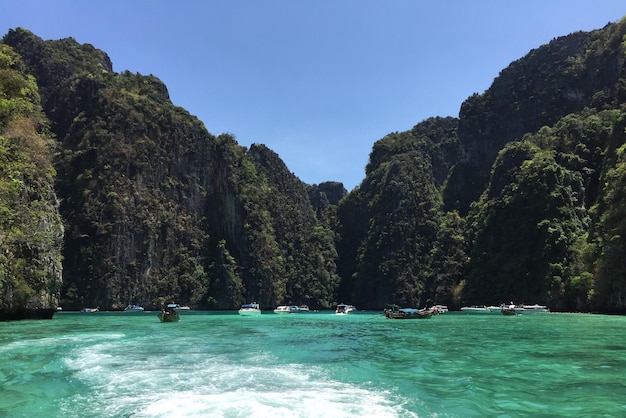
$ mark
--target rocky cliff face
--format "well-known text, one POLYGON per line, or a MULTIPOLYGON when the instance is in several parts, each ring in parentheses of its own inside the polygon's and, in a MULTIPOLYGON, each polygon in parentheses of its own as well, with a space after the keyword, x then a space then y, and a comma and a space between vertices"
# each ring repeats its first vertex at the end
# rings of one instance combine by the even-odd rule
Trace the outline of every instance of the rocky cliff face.
POLYGON ((20 54, 41 87, 41 101, 58 141, 57 190, 62 201, 61 210, 66 226, 63 299, 64 308, 75 309, 96 304, 105 309, 119 309, 132 302, 154 307, 171 300, 201 308, 234 308, 245 300, 254 299, 266 306, 290 301, 320 306, 331 304, 336 278, 331 242, 315 231, 318 223, 303 184, 291 174, 277 156, 261 147, 243 148, 230 135, 212 136, 201 122, 170 102, 166 87, 157 78, 127 72, 115 73, 106 54, 88 45, 82 45, 71 39, 44 41, 27 31, 19 29, 8 33, 3 40, 20 54), (313 285, 304 285, 307 275, 317 278, 313 285), (319 260, 321 251, 321 264, 311 266, 311 259, 319 260))
POLYGON ((622 174, 624 107, 626 100, 625 19, 597 31, 567 35, 534 50, 504 69, 485 93, 473 95, 462 104, 458 119, 431 118, 420 123, 409 131, 392 133, 374 144, 363 183, 339 203, 339 271, 343 279, 340 291, 360 304, 371 301, 413 304, 436 300, 459 308, 462 304, 495 303, 513 299, 544 301, 556 309, 625 311, 623 269, 614 255, 623 249, 623 222, 617 221, 625 211, 623 203, 615 203, 612 210, 603 204, 607 197, 614 202, 621 202, 623 186, 622 174))
MULTIPOLYGON (((597 31, 568 35, 541 46, 502 71, 487 91, 466 99, 457 118, 429 118, 408 131, 392 133, 374 144, 362 185, 348 194, 339 182, 305 186, 272 151, 257 143, 246 150, 232 135, 212 136, 196 118, 171 103, 166 87, 156 77, 115 71, 106 53, 71 39, 47 42, 20 28, 4 36, 2 47, 11 46, 21 61, 20 74, 39 85, 39 93, 30 103, 41 103, 50 127, 33 129, 39 135, 51 131, 57 139, 54 168, 30 201, 45 202, 45 213, 56 213, 58 196, 64 224, 62 304, 70 310, 96 304, 105 309, 119 309, 132 302, 151 308, 172 300, 199 308, 233 308, 245 301, 257 300, 264 306, 303 303, 325 308, 342 300, 377 309, 390 302, 420 305, 431 303, 486 303, 486 297, 514 292, 521 297, 552 301, 559 306, 581 309, 596 305, 618 313, 625 310, 626 281, 622 280, 623 229, 624 113, 626 98, 624 39, 625 20, 597 31)), ((22 278, 1 292, 3 306, 54 307, 59 296, 59 242, 63 230, 56 217, 38 217, 47 240, 17 244, 0 255, 0 274, 7 276, 6 254, 20 254, 11 268, 22 278), (36 260, 42 268, 32 275, 24 260, 36 260)), ((19 139, 16 121, 2 114, 0 138, 19 139)), ((9 201, 10 183, 0 181, 0 204, 9 201)), ((25 172, 20 159, 14 173, 25 172)))
POLYGON ((54 146, 47 121, 41 110, 37 85, 25 69, 20 57, 8 46, 0 43, 0 321, 29 318, 51 318, 59 303, 61 284, 61 248, 64 231, 59 212, 59 202, 54 190, 54 172, 52 161, 54 146))
POLYGON ((624 100, 624 89, 619 82, 624 70, 624 56, 619 46, 621 41, 618 25, 609 25, 605 29, 589 32, 580 32, 557 38, 545 45, 531 51, 524 57, 512 63, 500 73, 488 90, 481 94, 474 94, 462 104, 459 116, 458 136, 463 149, 461 161, 455 166, 444 191, 446 207, 459 209, 463 214, 468 211, 470 203, 476 200, 487 184, 489 172, 498 152, 509 142, 522 139, 523 134, 535 132, 543 126, 551 126, 567 114, 581 111, 584 107, 591 106, 600 109, 624 100))

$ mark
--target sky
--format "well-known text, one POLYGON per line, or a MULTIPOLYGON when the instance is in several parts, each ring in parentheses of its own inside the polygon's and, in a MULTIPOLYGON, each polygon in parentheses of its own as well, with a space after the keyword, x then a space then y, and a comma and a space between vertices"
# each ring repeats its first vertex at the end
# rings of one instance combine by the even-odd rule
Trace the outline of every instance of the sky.
POLYGON ((620 0, 245 0, 0 0, 0 37, 19 26, 48 41, 70 37, 107 52, 116 72, 128 71, 158 77, 167 86, 172 102, 200 119, 211 134, 231 133, 240 145, 264 144, 278 154, 291 172, 308 184, 339 180, 349 191, 361 183, 373 144, 391 132, 405 131, 431 116, 457 116, 462 102, 474 93, 483 93, 503 69, 533 49, 569 33, 601 28, 626 16, 626 3, 620 0))

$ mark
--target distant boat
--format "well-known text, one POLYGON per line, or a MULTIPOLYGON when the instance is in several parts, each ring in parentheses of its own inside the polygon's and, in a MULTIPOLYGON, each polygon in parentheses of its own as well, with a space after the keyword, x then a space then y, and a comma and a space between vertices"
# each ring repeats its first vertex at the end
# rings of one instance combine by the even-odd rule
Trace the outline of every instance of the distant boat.
POLYGON ((260 304, 253 302, 248 304, 243 304, 239 310, 238 313, 243 316, 252 316, 261 314, 260 304))
POLYGON ((187 312, 191 310, 192 309, 188 306, 186 305, 180 306, 182 305, 177 305, 177 311, 180 313, 187 312))
POLYGON ((336 308, 336 314, 338 314, 342 315, 350 313, 356 311, 356 307, 352 305, 341 303, 343 304, 338 304, 336 308))
POLYGON ((289 314, 291 313, 295 313, 299 312, 300 308, 297 306, 289 305, 291 306, 281 305, 274 309, 274 313, 280 314, 285 313, 289 314))
POLYGON ((508 307, 502 307, 500 311, 502 315, 507 316, 514 316, 518 314, 518 311, 514 308, 516 307, 510 307, 506 306, 508 307))
POLYGON ((511 302, 508 304, 501 304, 501 311, 503 315, 514 315, 527 314, 546 313, 550 313, 549 308, 543 305, 533 304, 535 305, 520 304, 522 305, 516 305, 511 302))
POLYGON ((550 309, 547 306, 535 304, 533 305, 528 305, 525 304, 521 305, 522 310, 521 313, 550 313, 550 309))
POLYGON ((79 312, 86 313, 92 313, 99 312, 99 306, 95 308, 90 308, 86 307, 80 310, 82 311, 79 312))
POLYGON ((124 310, 124 312, 143 312, 144 310, 144 308, 138 305, 128 305, 124 310))
POLYGON ((177 311, 177 304, 172 303, 161 309, 161 311, 158 315, 161 322, 177 322, 181 319, 177 311))
POLYGON ((448 312, 449 310, 447 306, 445 305, 436 305, 432 308, 435 309, 436 309, 438 314, 442 314, 448 312))
POLYGON ((500 313, 500 307, 479 305, 478 306, 474 305, 475 306, 464 307, 460 308, 463 313, 472 314, 485 314, 500 313))
POLYGON ((392 319, 427 319, 431 318, 434 314, 436 310, 435 308, 428 309, 406 308, 400 308, 396 305, 393 305, 389 308, 384 310, 385 318, 392 319))

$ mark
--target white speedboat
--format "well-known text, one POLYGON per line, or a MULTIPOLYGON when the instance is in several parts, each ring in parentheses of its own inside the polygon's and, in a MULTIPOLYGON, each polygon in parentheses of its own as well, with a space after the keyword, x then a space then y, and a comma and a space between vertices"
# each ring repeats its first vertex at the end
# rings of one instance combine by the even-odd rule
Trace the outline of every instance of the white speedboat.
POLYGON ((536 304, 532 305, 522 304, 514 304, 512 301, 508 304, 502 304, 500 309, 503 314, 506 315, 535 314, 533 313, 551 313, 548 307, 544 305, 540 305, 536 304))
POLYGON ((521 305, 520 313, 526 314, 527 313, 550 313, 550 311, 548 307, 543 305, 533 304, 535 305, 528 305, 525 304, 521 305))
POLYGON ((274 311, 274 313, 303 313, 310 312, 310 310, 308 306, 303 304, 303 305, 298 306, 294 305, 282 305, 277 307, 274 311))
POLYGON ((357 311, 356 310, 355 306, 346 304, 338 304, 336 308, 336 314, 344 315, 352 312, 357 311))
POLYGON ((239 310, 238 313, 243 316, 252 316, 261 314, 261 310, 259 304, 255 302, 254 302, 247 304, 243 304, 239 310))
MULTIPOLYGON (((478 306, 461 307, 461 312, 468 314, 489 314, 494 313, 492 307, 489 307, 482 305, 478 306)), ((498 306, 498 313, 500 312, 500 308, 498 306)))
POLYGON ((436 305, 432 308, 437 311, 438 314, 442 314, 448 312, 449 310, 447 306, 445 305, 436 305))
POLYGON ((144 310, 144 308, 138 305, 128 305, 124 310, 124 312, 143 312, 144 310))
POLYGON ((285 313, 289 314, 290 313, 295 313, 299 312, 300 308, 298 306, 290 305, 289 306, 285 305, 281 305, 274 309, 274 313, 280 314, 285 313))

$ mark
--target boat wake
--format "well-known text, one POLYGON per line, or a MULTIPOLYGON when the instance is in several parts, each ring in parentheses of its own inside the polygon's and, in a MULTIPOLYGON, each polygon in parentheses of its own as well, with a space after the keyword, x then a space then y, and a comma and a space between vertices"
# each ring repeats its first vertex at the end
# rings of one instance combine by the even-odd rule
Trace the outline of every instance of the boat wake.
POLYGON ((90 390, 63 401, 61 409, 69 416, 88 409, 94 416, 158 417, 184 416, 189 417, 274 417, 284 415, 303 417, 324 417, 348 415, 364 417, 417 417, 414 413, 404 409, 402 399, 396 399, 387 391, 374 388, 367 388, 331 379, 321 367, 306 367, 299 364, 277 364, 272 356, 264 353, 238 354, 233 359, 233 353, 211 354, 204 352, 192 353, 165 347, 160 352, 153 347, 149 353, 136 349, 124 350, 117 342, 113 344, 99 344, 88 350, 77 350, 66 361, 75 378, 90 386, 90 390))

